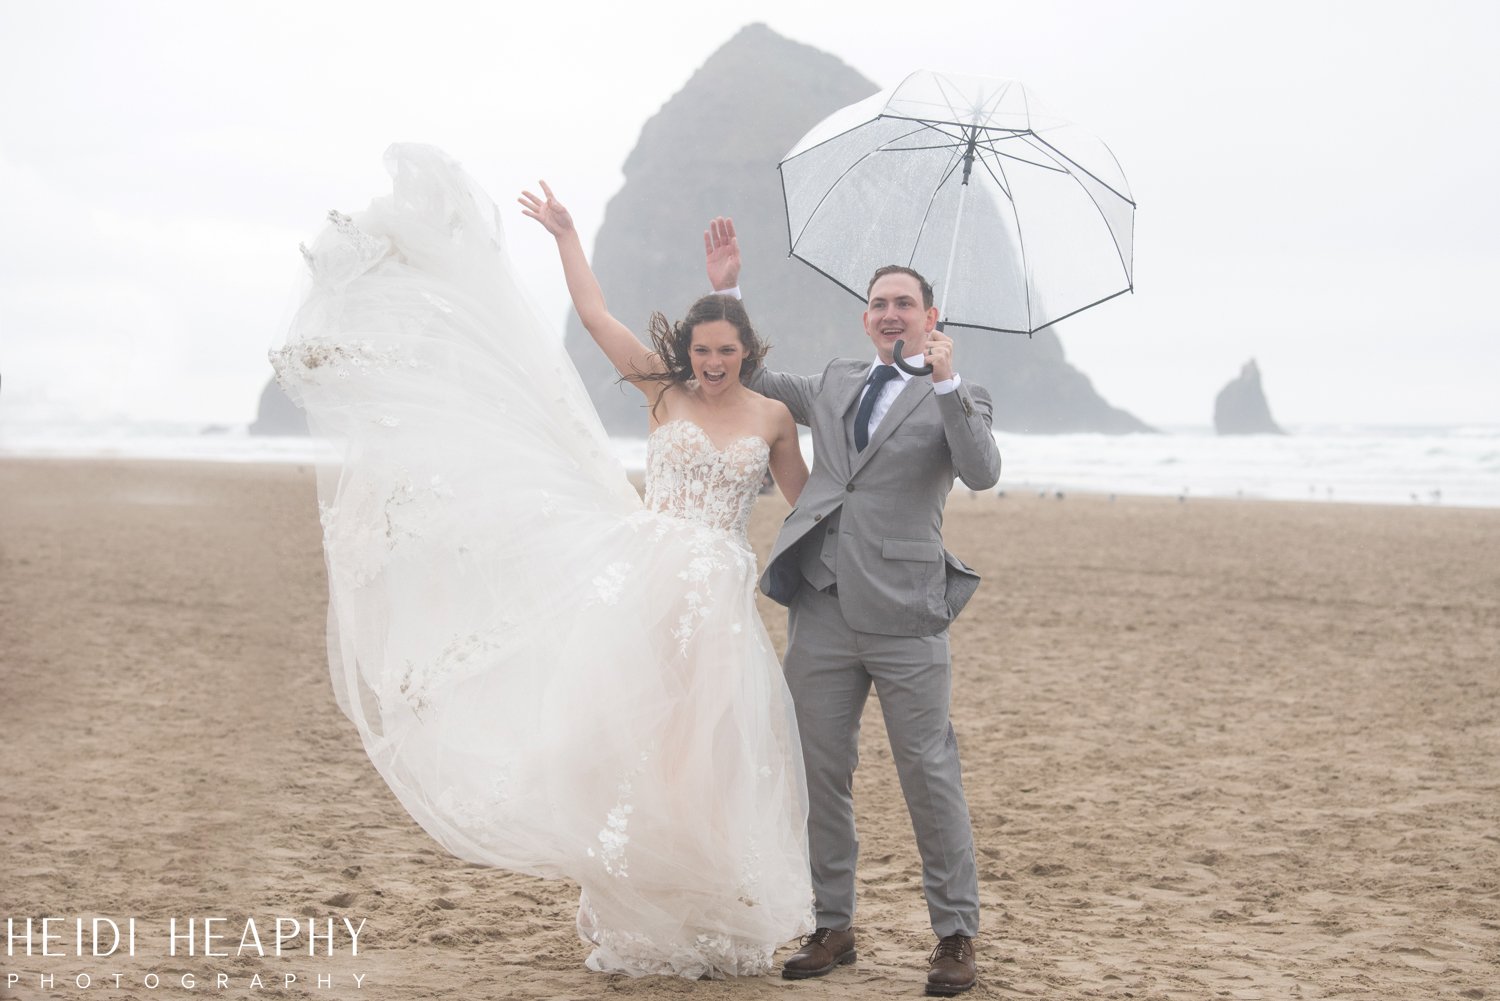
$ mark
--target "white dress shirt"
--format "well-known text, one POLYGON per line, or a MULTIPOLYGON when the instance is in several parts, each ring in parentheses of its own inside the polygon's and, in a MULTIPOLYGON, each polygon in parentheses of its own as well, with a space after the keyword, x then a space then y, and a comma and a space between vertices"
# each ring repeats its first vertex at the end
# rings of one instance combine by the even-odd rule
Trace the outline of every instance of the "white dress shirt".
MULTIPOLYGON (((871 437, 897 397, 913 376, 896 366, 897 378, 890 379, 880 389, 881 394, 875 401, 870 420, 869 431, 871 437)), ((952 379, 933 382, 935 394, 941 395, 955 391, 960 383, 960 377, 956 372, 952 379)), ((856 402, 856 409, 869 391, 869 378, 882 363, 877 356, 867 373, 865 386, 856 402)), ((917 368, 925 363, 925 356, 921 353, 905 356, 906 363, 917 368)))

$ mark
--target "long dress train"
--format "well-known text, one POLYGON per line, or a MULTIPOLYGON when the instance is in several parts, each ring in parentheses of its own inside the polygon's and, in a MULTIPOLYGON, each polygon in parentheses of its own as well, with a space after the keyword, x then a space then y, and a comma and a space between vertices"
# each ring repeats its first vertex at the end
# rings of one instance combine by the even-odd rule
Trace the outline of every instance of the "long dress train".
POLYGON ((329 588, 328 661, 340 706, 359 729, 370 758, 412 817, 452 853, 466 860, 581 884, 578 930, 593 945, 589 967, 632 974, 735 975, 767 972, 775 946, 812 928, 804 779, 791 699, 754 603, 755 560, 745 538, 745 522, 768 461, 767 443, 751 436, 717 448, 696 425, 675 420, 649 436, 646 502, 630 487, 556 332, 534 311, 508 264, 497 208, 452 160, 434 148, 400 144, 385 154, 394 192, 352 218, 338 214, 305 254, 312 278, 285 345, 271 354, 278 378, 318 433, 340 445, 343 463, 318 471, 329 588))

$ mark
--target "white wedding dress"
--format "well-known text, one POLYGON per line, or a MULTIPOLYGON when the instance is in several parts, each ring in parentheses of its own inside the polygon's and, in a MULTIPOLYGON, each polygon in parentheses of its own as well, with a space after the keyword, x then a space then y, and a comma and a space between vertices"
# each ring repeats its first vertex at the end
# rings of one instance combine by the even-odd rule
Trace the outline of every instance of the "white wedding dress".
POLYGON ((305 254, 313 277, 284 347, 271 353, 280 384, 307 412, 313 430, 341 446, 343 464, 320 469, 319 490, 329 584, 329 664, 340 705, 358 727, 371 759, 411 816, 461 859, 581 884, 578 931, 594 947, 587 965, 600 971, 692 977, 765 973, 775 946, 812 929, 802 765, 791 698, 754 603, 755 561, 744 531, 768 461, 768 445, 754 436, 716 446, 696 424, 674 420, 650 434, 645 504, 628 483, 557 334, 533 309, 507 263, 497 208, 454 162, 432 147, 396 145, 385 155, 394 191, 353 218, 337 215, 305 254))

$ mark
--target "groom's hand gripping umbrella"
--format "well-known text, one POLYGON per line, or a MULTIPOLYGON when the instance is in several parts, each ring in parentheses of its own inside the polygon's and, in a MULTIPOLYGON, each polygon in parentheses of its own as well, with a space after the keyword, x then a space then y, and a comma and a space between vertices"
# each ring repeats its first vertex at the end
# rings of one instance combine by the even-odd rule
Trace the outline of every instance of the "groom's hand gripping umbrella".
MULTIPOLYGON (((963 327, 1029 334, 1131 289, 1134 202, 1117 161, 1101 140, 1043 111, 1022 83, 918 71, 893 88, 835 112, 806 134, 780 162, 791 253, 862 300, 864 284, 877 267, 896 262, 937 278, 940 329, 963 327)), ((907 367, 896 344, 895 364, 916 375, 931 372, 907 367)))

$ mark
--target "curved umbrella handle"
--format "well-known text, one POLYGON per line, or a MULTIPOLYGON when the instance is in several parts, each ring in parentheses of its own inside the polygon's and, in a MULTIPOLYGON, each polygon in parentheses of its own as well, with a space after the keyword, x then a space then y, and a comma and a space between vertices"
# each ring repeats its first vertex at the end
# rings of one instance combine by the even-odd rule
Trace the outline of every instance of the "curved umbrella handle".
POLYGON ((901 370, 911 375, 930 375, 934 368, 929 364, 924 364, 920 366, 911 366, 905 360, 903 355, 904 349, 904 340, 897 340, 893 347, 893 363, 901 370))

